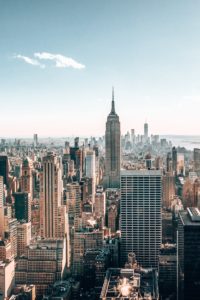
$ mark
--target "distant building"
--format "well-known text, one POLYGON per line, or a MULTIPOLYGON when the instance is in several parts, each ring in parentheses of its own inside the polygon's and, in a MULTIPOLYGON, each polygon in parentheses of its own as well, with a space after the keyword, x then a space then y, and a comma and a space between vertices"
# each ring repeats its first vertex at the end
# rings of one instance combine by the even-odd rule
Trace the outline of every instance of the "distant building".
POLYGON ((196 148, 195 147, 193 151, 194 165, 194 171, 198 173, 199 175, 200 169, 200 149, 196 148))
POLYGON ((176 147, 173 147, 172 150, 172 167, 174 175, 177 175, 177 151, 176 147))
POLYGON ((38 136, 39 135, 35 134, 33 136, 33 141, 34 147, 37 147, 38 145, 38 136))
POLYGON ((173 169, 172 160, 172 156, 171 152, 169 152, 167 153, 166 166, 166 172, 171 173, 169 174, 173 175, 173 169))
POLYGON ((85 160, 85 176, 88 178, 92 179, 92 189, 91 193, 92 199, 94 202, 94 197, 96 181, 96 175, 95 158, 95 152, 92 150, 88 150, 86 151, 85 160))
POLYGON ((184 154, 182 153, 178 153, 177 156, 177 175, 181 175, 184 176, 185 174, 185 161, 184 154))
POLYGON ((146 143, 148 140, 148 123, 145 123, 144 126, 144 137, 146 143))

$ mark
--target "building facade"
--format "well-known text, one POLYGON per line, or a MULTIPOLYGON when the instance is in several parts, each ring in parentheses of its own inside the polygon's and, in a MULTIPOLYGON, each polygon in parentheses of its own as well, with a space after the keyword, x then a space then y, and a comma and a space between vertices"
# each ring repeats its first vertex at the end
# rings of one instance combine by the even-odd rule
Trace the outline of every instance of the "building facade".
POLYGON ((182 296, 181 292, 183 292, 184 297, 180 298, 186 300, 195 300, 199 299, 200 291, 200 212, 198 208, 187 208, 187 211, 180 211, 178 221, 178 253, 179 275, 179 284, 180 296, 182 296))
POLYGON ((59 229, 58 216, 59 212, 58 209, 61 205, 62 193, 62 176, 61 171, 60 162, 57 156, 50 152, 43 158, 42 165, 42 171, 40 174, 40 226, 41 236, 47 238, 54 238, 59 237, 59 229))
POLYGON ((144 267, 158 267, 158 258, 159 250, 161 245, 162 237, 161 212, 162 186, 161 171, 157 170, 125 170, 121 172, 121 217, 121 265, 123 266, 127 259, 128 253, 132 252, 136 254, 139 264, 144 267))

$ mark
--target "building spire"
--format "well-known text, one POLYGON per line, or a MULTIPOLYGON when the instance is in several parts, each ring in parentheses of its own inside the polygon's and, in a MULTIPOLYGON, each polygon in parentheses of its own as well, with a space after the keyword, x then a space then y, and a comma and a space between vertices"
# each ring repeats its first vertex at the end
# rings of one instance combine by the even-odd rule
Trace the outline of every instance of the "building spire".
POLYGON ((115 108, 114 95, 114 87, 112 87, 112 103, 111 110, 111 114, 115 114, 115 108))

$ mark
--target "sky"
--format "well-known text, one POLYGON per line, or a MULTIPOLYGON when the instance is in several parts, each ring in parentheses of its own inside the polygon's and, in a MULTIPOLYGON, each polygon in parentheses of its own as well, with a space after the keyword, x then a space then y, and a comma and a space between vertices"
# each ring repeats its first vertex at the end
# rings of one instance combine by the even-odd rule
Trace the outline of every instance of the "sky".
POLYGON ((200 0, 194 0, 149 0, 23 0, 0 0, 0 137, 32 137, 34 132, 41 136, 99 136, 104 134, 106 118, 110 110, 112 89, 114 85, 115 93, 116 110, 120 118, 122 134, 134 127, 136 134, 143 133, 143 125, 146 120, 149 124, 149 131, 153 134, 185 134, 200 135, 200 0))

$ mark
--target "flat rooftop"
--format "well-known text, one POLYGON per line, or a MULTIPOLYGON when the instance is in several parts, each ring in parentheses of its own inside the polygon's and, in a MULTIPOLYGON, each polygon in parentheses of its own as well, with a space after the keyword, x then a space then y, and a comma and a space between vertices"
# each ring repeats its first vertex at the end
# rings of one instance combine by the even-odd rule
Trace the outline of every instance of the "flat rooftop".
POLYGON ((121 169, 120 174, 122 176, 142 176, 140 177, 147 176, 160 176, 162 175, 161 170, 149 170, 145 169, 141 170, 127 170, 121 169))
POLYGON ((191 208, 187 208, 187 211, 183 211, 179 212, 180 217, 184 226, 200 226, 200 212, 198 208, 196 207, 189 207, 191 208))
POLYGON ((129 269, 111 268, 107 270, 105 278, 100 297, 101 300, 127 299, 125 300, 132 299, 138 300, 147 299, 156 300, 159 296, 158 292, 157 279, 157 275, 155 269, 129 269))

